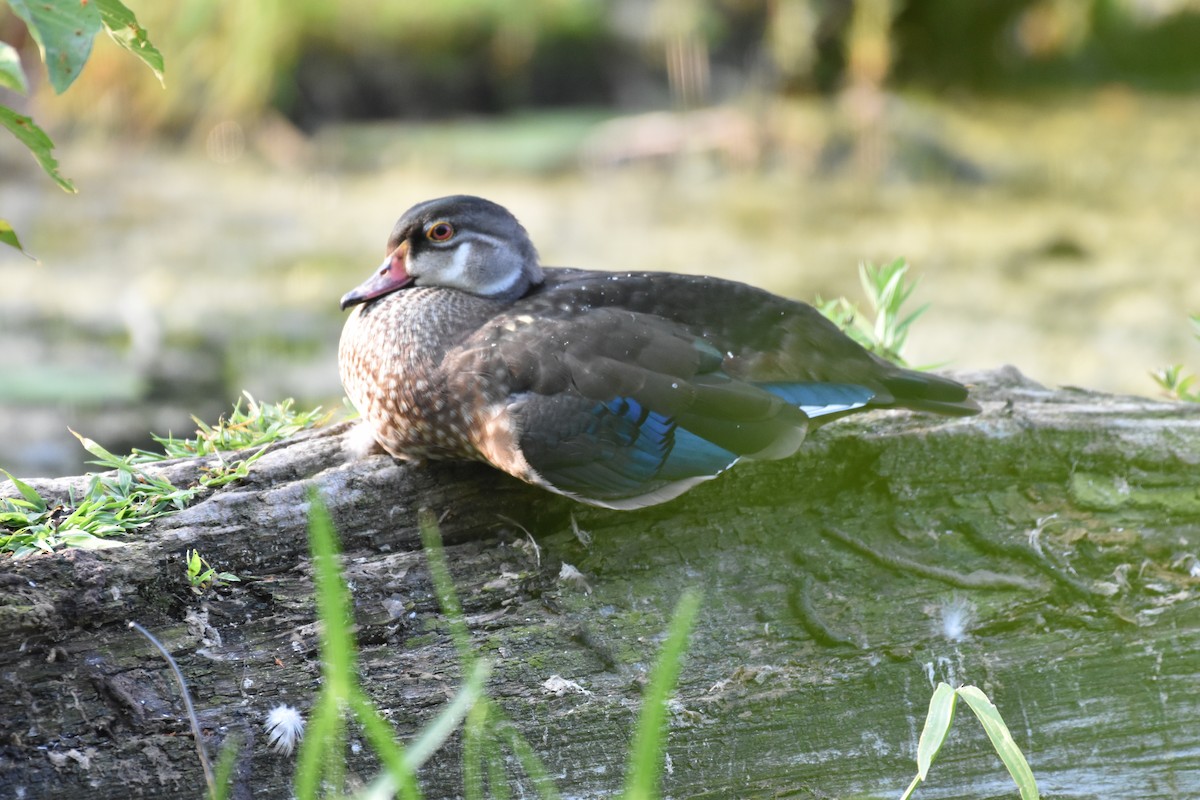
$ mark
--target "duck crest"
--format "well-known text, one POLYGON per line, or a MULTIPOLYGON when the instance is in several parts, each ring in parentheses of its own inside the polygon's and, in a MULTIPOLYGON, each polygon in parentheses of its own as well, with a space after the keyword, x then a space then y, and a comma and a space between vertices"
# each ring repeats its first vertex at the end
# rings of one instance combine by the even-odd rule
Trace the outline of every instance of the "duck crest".
POLYGON ((871 408, 905 408, 960 417, 980 412, 964 386, 944 377, 902 369, 867 352, 811 307, 741 283, 712 278, 648 272, 616 274, 539 266, 524 230, 505 208, 477 198, 458 196, 420 203, 398 221, 384 262, 373 277, 343 298, 343 307, 357 305, 344 326, 338 361, 345 390, 386 452, 403 459, 471 459, 485 461, 525 481, 592 505, 622 509, 662 503, 746 459, 779 459, 794 454, 813 427, 871 408))

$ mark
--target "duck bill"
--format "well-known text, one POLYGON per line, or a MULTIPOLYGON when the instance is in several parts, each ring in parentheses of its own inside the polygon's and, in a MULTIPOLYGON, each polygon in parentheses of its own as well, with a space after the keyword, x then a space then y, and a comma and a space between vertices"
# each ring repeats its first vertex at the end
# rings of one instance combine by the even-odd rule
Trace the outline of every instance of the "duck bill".
POLYGON ((404 287, 413 281, 406 268, 408 242, 404 241, 390 254, 372 276, 366 281, 341 297, 340 305, 342 310, 374 299, 404 287))

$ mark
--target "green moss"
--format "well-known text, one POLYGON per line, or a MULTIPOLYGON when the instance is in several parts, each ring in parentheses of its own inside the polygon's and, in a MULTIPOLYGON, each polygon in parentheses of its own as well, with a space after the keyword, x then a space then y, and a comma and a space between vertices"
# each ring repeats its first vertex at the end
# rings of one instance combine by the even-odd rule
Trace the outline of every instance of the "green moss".
POLYGON ((432 624, 427 624, 427 628, 431 629, 430 633, 419 634, 408 637, 405 641, 405 646, 410 649, 417 649, 427 647, 432 647, 440 643, 444 639, 443 635, 437 632, 439 627, 435 622, 432 624))
POLYGON ((1090 510, 1111 511, 1127 508, 1147 509, 1173 514, 1200 514, 1200 487, 1175 486, 1161 487, 1147 487, 1129 483, 1124 477, 1102 475, 1084 472, 1078 472, 1071 476, 1069 487, 1070 499, 1079 507, 1090 510))
POLYGON ((1171 515, 1177 514, 1200 515, 1200 487, 1172 487, 1148 489, 1135 488, 1132 493, 1131 504, 1138 508, 1160 510, 1171 515))
POLYGON ((1070 477, 1069 492, 1072 502, 1085 509, 1110 511, 1120 509, 1129 503, 1131 489, 1127 482, 1121 477, 1082 472, 1076 472, 1070 477))

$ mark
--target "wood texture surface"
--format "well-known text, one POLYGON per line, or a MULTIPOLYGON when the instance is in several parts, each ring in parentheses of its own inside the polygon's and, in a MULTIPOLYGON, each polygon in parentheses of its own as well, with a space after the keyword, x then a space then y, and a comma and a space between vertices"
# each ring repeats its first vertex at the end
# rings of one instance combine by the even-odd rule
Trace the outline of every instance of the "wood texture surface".
MULTIPOLYGON (((741 465, 671 503, 635 513, 582 507, 473 464, 405 465, 384 456, 350 458, 348 425, 306 434, 273 447, 243 480, 132 536, 124 549, 0 561, 0 797, 200 797, 205 784, 167 665, 124 622, 135 619, 160 636, 187 675, 212 752, 232 732, 244 742, 233 797, 288 797, 293 761, 268 750, 261 722, 278 701, 308 710, 319 675, 306 534, 306 489, 315 485, 329 504, 339 530, 356 609, 363 683, 402 736, 411 736, 457 689, 459 665, 431 589, 415 521, 418 507, 436 511, 476 648, 494 663, 489 690, 547 763, 565 797, 598 797, 619 789, 643 686, 677 597, 688 586, 705 595, 671 712, 664 794, 673 797, 896 797, 915 773, 915 743, 935 682, 976 683, 993 698, 1030 761, 1045 797, 1200 798, 1200 407, 1036 386, 1009 369, 956 377, 973 383, 985 413, 969 420, 882 411, 823 428, 793 460, 741 465), (244 581, 198 599, 185 580, 184 552, 191 548, 244 581), (564 563, 579 569, 581 579, 559 579, 564 563)), ((1013 786, 969 713, 964 708, 919 797, 1015 797, 1013 786)), ((461 794, 461 755, 453 740, 420 773, 426 798, 461 794)), ((161 468, 179 486, 193 480, 204 462, 182 461, 161 468)), ((64 497, 76 479, 30 481, 45 497, 64 497)), ((366 748, 349 763, 367 781, 378 767, 366 748)), ((514 764, 513 788, 528 783, 514 764)))

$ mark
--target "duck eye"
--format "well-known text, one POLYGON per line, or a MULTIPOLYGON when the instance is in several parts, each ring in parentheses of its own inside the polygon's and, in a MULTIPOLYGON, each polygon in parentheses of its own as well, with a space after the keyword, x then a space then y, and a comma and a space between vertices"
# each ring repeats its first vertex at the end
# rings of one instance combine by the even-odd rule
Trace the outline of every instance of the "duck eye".
POLYGON ((429 240, 436 242, 445 242, 452 238, 455 232, 454 228, 449 222, 441 221, 433 224, 427 230, 426 235, 429 240))

